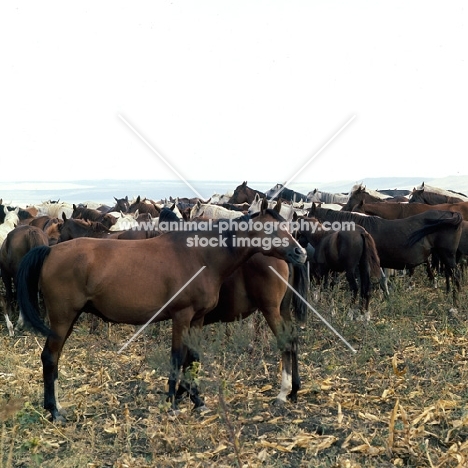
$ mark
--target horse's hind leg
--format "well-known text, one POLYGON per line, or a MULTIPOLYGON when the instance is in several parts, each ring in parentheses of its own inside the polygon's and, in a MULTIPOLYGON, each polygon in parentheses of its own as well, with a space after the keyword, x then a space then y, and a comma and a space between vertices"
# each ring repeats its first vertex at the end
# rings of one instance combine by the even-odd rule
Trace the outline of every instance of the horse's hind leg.
POLYGON ((52 327, 52 333, 47 339, 41 355, 41 359, 43 364, 44 398, 44 408, 50 412, 52 417, 52 421, 61 422, 65 422, 65 418, 57 397, 58 373, 58 362, 65 342, 72 330, 74 324, 79 314, 78 314, 68 323, 63 323, 58 327, 52 327))
POLYGON ((183 366, 183 375, 175 395, 175 400, 176 404, 181 402, 185 394, 189 395, 191 400, 194 404, 194 409, 198 409, 198 410, 206 408, 204 401, 200 396, 198 387, 194 382, 198 374, 199 354, 193 350, 189 348, 183 366))
POLYGON ((12 316, 13 304, 13 299, 12 278, 8 275, 2 273, 2 278, 5 288, 5 297, 2 296, 2 299, 1 299, 4 310, 5 319, 9 334, 9 336, 14 336, 14 326, 10 319, 11 314, 12 316))

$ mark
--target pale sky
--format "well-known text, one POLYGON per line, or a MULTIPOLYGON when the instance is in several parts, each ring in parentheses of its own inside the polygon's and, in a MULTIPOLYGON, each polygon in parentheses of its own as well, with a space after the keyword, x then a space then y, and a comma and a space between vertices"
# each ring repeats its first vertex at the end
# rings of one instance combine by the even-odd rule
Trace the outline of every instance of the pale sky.
POLYGON ((125 118, 186 180, 271 181, 287 181, 355 115, 354 119, 297 178, 296 182, 362 179, 366 177, 468 175, 468 16, 465 2, 397 1, 221 1, 152 1, 132 2, 3 2, 0 8, 1 70, 1 162, 0 181, 107 179, 177 179, 177 175, 123 122, 125 118))

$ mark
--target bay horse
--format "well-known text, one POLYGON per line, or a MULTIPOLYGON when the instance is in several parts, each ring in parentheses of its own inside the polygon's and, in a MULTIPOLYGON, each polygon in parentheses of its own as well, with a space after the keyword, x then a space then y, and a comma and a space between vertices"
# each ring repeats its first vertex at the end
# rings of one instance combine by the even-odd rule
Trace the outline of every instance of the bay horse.
POLYGON ((367 203, 363 201, 354 206, 350 211, 363 213, 382 217, 386 219, 400 219, 433 210, 456 212, 460 213, 465 221, 468 221, 468 202, 434 204, 434 205, 422 203, 401 203, 397 202, 375 203, 367 203))
POLYGON ((160 211, 159 207, 157 207, 155 203, 150 200, 145 198, 143 199, 139 196, 131 203, 127 212, 128 213, 135 213, 137 210, 141 214, 145 213, 149 213, 153 218, 158 218, 160 211))
MULTIPOLYGON (((13 302, 15 297, 14 286, 16 291, 16 278, 19 265, 25 254, 35 247, 40 246, 49 246, 49 238, 45 232, 40 228, 29 225, 21 225, 10 231, 0 249, 0 275, 5 287, 5 307, 4 314, 10 336, 14 336, 14 328, 12 323, 9 318, 13 311, 13 302)), ((17 327, 21 328, 23 324, 23 318, 20 310, 17 327)))
POLYGON ((265 193, 251 188, 247 186, 247 181, 244 181, 243 183, 236 187, 231 197, 227 203, 232 204, 252 203, 257 193, 262 199, 266 197, 265 193))
MULTIPOLYGON (((284 261, 274 257, 270 257, 257 253, 239 267, 222 283, 216 307, 205 315, 203 325, 221 322, 225 323, 246 319, 258 310, 262 313, 268 325, 276 338, 282 353, 282 379, 281 390, 275 399, 280 402, 284 402, 288 399, 295 402, 300 388, 300 380, 298 364, 297 336, 293 329, 292 309, 295 318, 302 323, 305 319, 307 308, 304 302, 287 286, 288 282, 304 299, 308 296, 307 265, 289 265, 284 261), (279 278, 271 268, 275 270, 283 279, 279 278)), ((170 209, 162 208, 160 215, 160 223, 166 222, 168 225, 183 228, 184 224, 170 209)), ((179 401, 185 393, 190 393, 190 384, 185 381, 181 381, 176 397, 179 401)), ((198 357, 189 351, 183 366, 184 371, 197 361, 198 357)))
POLYGON ((403 219, 389 220, 376 216, 370 216, 351 212, 330 210, 319 208, 314 203, 308 215, 317 218, 322 222, 354 223, 363 227, 370 233, 375 242, 380 259, 381 267, 401 270, 406 268, 410 269, 422 264, 426 264, 431 253, 435 252, 445 267, 447 293, 450 289, 450 279, 454 282, 453 294, 455 304, 457 300, 457 295, 460 285, 457 268, 456 255, 461 233, 463 219, 460 213, 444 211, 432 210, 403 219))
POLYGON ((398 202, 404 202, 409 200, 405 197, 393 197, 379 192, 375 190, 367 189, 363 184, 357 184, 352 188, 349 196, 347 201, 342 208, 342 211, 352 211, 353 207, 357 205, 359 202, 364 201, 365 203, 398 202))
POLYGON ((78 219, 93 221, 102 223, 106 227, 110 229, 117 221, 116 217, 109 213, 103 213, 97 209, 93 209, 85 207, 80 207, 74 204, 73 205, 73 210, 71 218, 78 219))
POLYGON ((318 275, 324 279, 324 285, 327 285, 329 272, 344 272, 353 297, 352 304, 356 301, 358 291, 360 291, 360 306, 363 313, 368 314, 372 283, 372 279, 381 279, 380 261, 376 246, 372 237, 362 226, 356 225, 351 229, 328 229, 314 217, 298 217, 296 221, 298 226, 296 233, 300 244, 304 245, 299 239, 303 236, 314 249, 313 261, 318 268, 318 275), (356 277, 357 273, 359 277, 359 287, 356 277))
POLYGON ((419 187, 414 188, 410 195, 409 200, 410 203, 424 203, 432 205, 444 203, 451 203, 468 202, 468 197, 461 193, 429 186, 423 182, 419 187))
MULTIPOLYGON (((242 230, 237 226, 224 230, 225 225, 219 222, 218 230, 169 232, 145 241, 80 238, 51 246, 37 247, 26 254, 20 266, 17 277, 18 303, 26 322, 47 337, 42 353, 44 389, 44 408, 50 412, 53 421, 64 421, 57 398, 58 361, 65 343, 78 317, 85 311, 112 322, 141 325, 157 321, 172 320, 171 371, 169 377, 168 399, 173 409, 177 410, 175 395, 180 370, 187 353, 186 336, 191 327, 201 327, 206 314, 217 305, 221 284, 240 266, 256 253, 276 257, 291 263, 305 263, 306 253, 284 226, 284 221, 275 210, 264 210, 255 218, 258 224, 272 228, 242 230), (50 328, 40 319, 36 295, 40 288, 50 322, 50 328)), ((198 394, 197 385, 192 385, 191 397, 196 409, 205 404, 198 394)))

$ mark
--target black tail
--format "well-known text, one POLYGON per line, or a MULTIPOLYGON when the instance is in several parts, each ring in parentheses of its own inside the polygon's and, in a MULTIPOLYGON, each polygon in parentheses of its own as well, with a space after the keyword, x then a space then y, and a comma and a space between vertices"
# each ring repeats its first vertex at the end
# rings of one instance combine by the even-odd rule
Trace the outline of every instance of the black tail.
POLYGON ((290 268, 292 268, 292 273, 293 277, 292 286, 297 292, 302 297, 300 297, 295 293, 293 291, 292 300, 292 307, 294 311, 294 314, 297 320, 303 323, 306 319, 307 309, 308 293, 308 289, 309 285, 307 272, 308 264, 294 265, 290 264, 290 268))
POLYGON ((39 313, 38 296, 38 285, 40 273, 44 262, 50 252, 50 246, 40 246, 32 249, 24 256, 20 264, 17 276, 17 294, 18 306, 22 313, 26 323, 30 325, 35 330, 47 336, 51 334, 51 331, 42 320, 39 313))
POLYGON ((413 246, 417 242, 424 237, 435 232, 442 226, 452 226, 455 228, 461 224, 463 220, 462 215, 458 212, 438 211, 442 214, 438 218, 434 219, 427 219, 427 225, 412 233, 409 237, 408 242, 409 246, 413 246))

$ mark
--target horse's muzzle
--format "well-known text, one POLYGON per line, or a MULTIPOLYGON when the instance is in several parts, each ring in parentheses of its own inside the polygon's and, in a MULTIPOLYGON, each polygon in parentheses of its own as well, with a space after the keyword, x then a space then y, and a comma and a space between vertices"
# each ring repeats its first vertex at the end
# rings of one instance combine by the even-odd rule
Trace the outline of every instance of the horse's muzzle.
POLYGON ((298 246, 294 248, 294 249, 288 256, 288 261, 295 264, 303 264, 306 262, 307 258, 307 254, 305 249, 299 246, 298 246))

